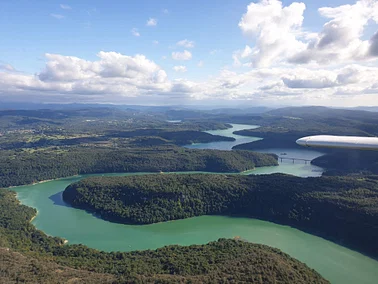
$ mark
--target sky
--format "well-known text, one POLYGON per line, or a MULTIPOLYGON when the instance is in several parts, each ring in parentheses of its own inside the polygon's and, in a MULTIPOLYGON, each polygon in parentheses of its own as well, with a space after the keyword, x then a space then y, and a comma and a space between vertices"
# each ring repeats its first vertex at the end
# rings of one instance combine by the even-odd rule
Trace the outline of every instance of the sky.
POLYGON ((378 0, 364 0, 356 1, 340 0, 299 2, 272 0, 247 1, 243 0, 196 0, 186 1, 170 0, 106 1, 0 0, 0 102, 69 103, 99 103, 155 105, 258 106, 309 105, 342 106, 378 106, 378 0))

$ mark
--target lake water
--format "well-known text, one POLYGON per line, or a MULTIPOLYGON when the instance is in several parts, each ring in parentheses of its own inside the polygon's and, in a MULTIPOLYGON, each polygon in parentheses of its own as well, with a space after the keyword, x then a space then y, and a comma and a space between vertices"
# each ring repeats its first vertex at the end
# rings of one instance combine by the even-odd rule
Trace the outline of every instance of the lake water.
POLYGON ((262 138, 244 136, 233 134, 233 132, 246 129, 255 129, 260 126, 251 125, 235 124, 230 124, 234 127, 222 130, 218 130, 204 131, 210 134, 236 138, 235 141, 225 141, 206 143, 197 143, 185 146, 186 148, 199 149, 210 149, 227 150, 231 150, 235 146, 241 144, 252 142, 259 140, 262 138))
MULTIPOLYGON (((185 146, 186 148, 195 149, 207 149, 230 150, 236 145, 248 143, 260 140, 263 138, 255 137, 249 137, 233 134, 235 131, 247 129, 255 129, 259 127, 255 125, 231 124, 234 127, 223 130, 218 130, 206 131, 207 133, 235 138, 235 141, 231 142, 224 141, 207 143, 197 143, 185 146)), ((304 161, 295 161, 293 164, 292 160, 284 159, 281 161, 279 158, 279 166, 273 167, 262 167, 248 172, 252 174, 261 174, 282 173, 291 174, 302 177, 316 177, 321 176, 323 172, 322 168, 312 165, 308 161, 307 165, 304 161)), ((300 149, 296 149, 277 148, 271 149, 260 150, 257 152, 272 153, 276 154, 280 157, 286 158, 290 157, 293 158, 311 160, 323 155, 324 153, 306 148, 300 149)))
MULTIPOLYGON (((193 244, 201 244, 221 238, 231 238, 237 236, 252 242, 264 244, 278 248, 315 269, 333 283, 377 283, 378 275, 378 262, 359 253, 323 239, 303 232, 293 228, 259 220, 246 218, 235 218, 219 216, 206 216, 142 226, 116 224, 99 219, 84 211, 72 208, 62 200, 61 193, 69 184, 86 176, 77 176, 38 184, 13 188, 18 193, 18 197, 23 204, 36 208, 38 212, 37 217, 32 221, 35 226, 50 235, 63 237, 71 243, 81 243, 93 248, 108 251, 124 251, 152 249, 172 244, 188 245, 193 244)), ((285 163, 275 167, 263 167, 244 174, 259 173, 286 172, 303 176, 317 174, 310 165, 285 163)), ((318 152, 305 150, 294 153, 300 155, 322 155, 318 152)), ((127 175, 132 174, 105 174, 106 176, 127 175)))

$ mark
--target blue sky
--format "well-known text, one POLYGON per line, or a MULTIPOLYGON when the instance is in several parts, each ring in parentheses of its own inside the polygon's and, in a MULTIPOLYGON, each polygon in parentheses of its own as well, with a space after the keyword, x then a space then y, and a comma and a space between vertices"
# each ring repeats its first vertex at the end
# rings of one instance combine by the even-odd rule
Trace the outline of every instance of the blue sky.
MULTIPOLYGON (((195 101, 201 103, 245 101, 261 104, 268 104, 279 101, 295 104, 345 104, 345 95, 351 100, 351 105, 361 102, 367 105, 373 104, 378 91, 378 82, 355 82, 357 78, 342 82, 336 78, 365 75, 373 78, 376 73, 376 54, 368 51, 374 48, 373 34, 377 31, 377 1, 370 0, 352 1, 305 1, 301 4, 285 1, 272 0, 250 1, 239 0, 187 1, 168 0, 160 1, 31 1, 4 0, 0 4, 0 76, 0 100, 22 100, 27 97, 51 102, 68 101, 154 104, 181 103, 195 101), (104 76, 91 70, 92 77, 87 74, 71 75, 88 62, 100 62, 98 55, 100 51, 117 53, 106 64, 128 69, 130 64, 142 65, 134 55, 142 55, 155 65, 143 65, 143 70, 137 70, 133 81, 130 74, 104 76), (360 25, 361 29, 345 35, 345 27, 350 9, 359 15, 349 21, 353 26, 360 25), (65 66, 69 56, 83 60, 79 65, 65 66), (151 80, 161 71, 165 72, 157 85, 151 85, 151 80), (1 79, 14 80, 13 86, 1 86, 1 79), (270 12, 258 23, 255 15, 262 15, 263 8, 270 12), (325 29, 323 25, 337 23, 337 29, 325 29), (323 42, 330 39, 329 50, 325 50, 323 42), (98 89, 86 88, 95 81, 98 89), (339 45, 343 47, 338 58, 334 54, 340 50, 339 45), (58 76, 63 71, 68 72, 64 78, 58 76), (174 52, 183 53, 186 49, 186 54, 174 56, 174 52), (115 90, 108 87, 115 84, 119 85, 115 90), (140 81, 142 77, 148 81, 145 85, 140 81), (49 71, 49 76, 39 76, 49 71), (49 58, 45 54, 57 55, 49 58), (152 18, 151 25, 146 25, 152 18), (323 7, 334 9, 329 11, 323 7), (316 69, 317 75, 311 71, 316 69)), ((103 71, 105 63, 99 63, 103 71)))
POLYGON ((171 52, 183 49, 176 46, 177 41, 187 39, 195 42, 195 51, 193 51, 193 61, 189 63, 194 67, 201 60, 210 60, 204 69, 214 70, 231 62, 229 54, 237 47, 245 43, 237 25, 241 15, 244 11, 249 1, 220 1, 211 3, 206 1, 114 1, 109 6, 109 1, 81 1, 63 2, 72 9, 62 9, 60 5, 61 1, 7 1, 0 11, 0 32, 3 36, 0 48, 1 60, 7 62, 18 69, 30 72, 35 72, 44 66, 44 53, 53 53, 76 56, 90 60, 96 59, 96 54, 100 51, 114 51, 124 54, 133 54, 142 53, 167 68, 172 67, 175 63, 170 60, 164 61, 163 56, 170 57, 171 52), (147 27, 146 23, 150 17, 157 19, 157 27, 147 27), (135 27, 142 36, 136 38, 130 31, 135 27), (64 19, 56 19, 50 14, 63 15, 64 19), (215 56, 208 56, 212 50, 219 50, 215 56), (159 44, 152 44, 157 40, 159 44))
MULTIPOLYGON (((181 49, 175 46, 178 41, 187 39, 195 42, 195 48, 193 52, 193 60, 189 65, 194 69, 199 60, 205 61, 204 70, 191 70, 190 76, 196 77, 206 75, 213 70, 213 76, 222 66, 232 64, 231 54, 236 49, 254 41, 243 36, 238 26, 241 16, 245 12, 250 0, 179 1, 175 0, 167 1, 158 1, 154 0, 144 1, 28 1, 9 0, 1 3, 0 16, 0 33, 2 37, 0 48, 0 60, 8 63, 20 70, 33 73, 44 67, 44 53, 53 53, 75 56, 89 60, 95 60, 98 51, 114 51, 124 54, 144 54, 166 68, 174 66, 175 62, 162 60, 163 56, 170 57, 171 52, 181 49), (157 27, 147 27, 146 23, 150 17, 157 19, 157 27), (130 31, 135 27, 142 36, 136 38, 130 31), (51 14, 62 15, 63 19, 56 19, 51 14), (68 6, 72 9, 62 9, 61 5, 68 6), (217 51, 215 55, 211 56, 211 51, 217 51), (157 40, 159 44, 152 44, 157 40)), ((306 1, 307 8, 305 12, 305 26, 314 29, 320 30, 324 20, 318 17, 316 10, 328 3, 338 4, 353 3, 352 1, 336 1, 306 1)), ((282 3, 291 4, 290 0, 282 3)))

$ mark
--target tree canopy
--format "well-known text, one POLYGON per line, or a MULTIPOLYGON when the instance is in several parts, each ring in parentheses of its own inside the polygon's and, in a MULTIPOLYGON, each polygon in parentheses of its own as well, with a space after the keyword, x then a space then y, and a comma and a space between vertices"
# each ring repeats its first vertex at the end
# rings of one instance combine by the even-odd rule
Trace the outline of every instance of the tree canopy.
POLYGON ((374 176, 365 178, 339 177, 304 178, 280 174, 252 176, 208 174, 162 174, 156 175, 118 177, 91 177, 69 185, 63 193, 64 200, 73 206, 96 213, 106 220, 130 224, 147 224, 204 215, 234 215, 257 218, 293 226, 309 232, 314 233, 375 256, 378 255, 378 193, 378 180, 374 176))

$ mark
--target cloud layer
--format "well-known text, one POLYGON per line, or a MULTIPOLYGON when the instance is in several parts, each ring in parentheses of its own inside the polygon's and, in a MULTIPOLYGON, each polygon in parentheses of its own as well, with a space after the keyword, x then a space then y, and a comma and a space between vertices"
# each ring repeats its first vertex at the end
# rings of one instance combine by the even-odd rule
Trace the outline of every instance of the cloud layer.
POLYGON ((174 66, 173 69, 174 71, 183 73, 187 71, 187 70, 186 66, 174 66))
MULTIPOLYGON (((6 62, 0 62, 0 100, 28 100, 35 99, 43 101, 68 102, 79 101, 84 102, 143 103, 179 103, 191 101, 248 101, 264 104, 301 104, 376 105, 378 101, 378 31, 370 35, 364 34, 371 23, 378 23, 378 0, 360 0, 354 4, 335 7, 324 7, 317 10, 326 23, 317 31, 309 31, 303 27, 306 4, 295 2, 285 7, 279 0, 262 0, 256 3, 250 3, 241 17, 238 26, 249 42, 231 54, 234 62, 233 66, 224 67, 215 74, 201 80, 190 80, 182 76, 190 76, 194 69, 204 71, 211 64, 211 60, 192 62, 193 54, 187 49, 194 48, 194 42, 187 39, 176 42, 176 47, 181 47, 184 51, 175 51, 171 53, 171 59, 166 57, 167 72, 158 64, 143 54, 129 55, 113 52, 99 51, 96 60, 90 61, 82 58, 49 53, 45 54, 46 62, 42 70, 32 75, 20 72, 6 62), (170 79, 168 74, 173 74, 182 78, 170 79)), ((156 19, 150 18, 145 25, 152 26, 157 24, 156 19)), ((136 38, 141 35, 135 27, 131 32, 136 38)), ((220 49, 214 49, 208 56, 220 53, 220 49)), ((156 41, 154 49, 164 44, 156 41)))
POLYGON ((295 64, 305 64, 309 63, 328 64, 350 61, 360 61, 372 59, 378 56, 378 35, 373 36, 368 40, 362 40, 364 30, 370 21, 378 23, 378 2, 374 0, 361 0, 352 5, 344 5, 336 7, 323 7, 318 10, 320 16, 328 20, 320 32, 308 32, 303 29, 304 12, 306 8, 305 4, 295 2, 285 7, 280 0, 263 0, 257 3, 250 3, 238 26, 246 36, 254 39, 257 43, 253 48, 246 46, 244 50, 240 50, 234 53, 234 61, 238 64, 246 58, 253 67, 267 67, 278 63, 287 62, 295 64))
MULTIPOLYGON (((29 75, 18 72, 12 66, 3 64, 0 69, 0 98, 15 99, 21 95, 24 99, 28 96, 40 99, 48 98, 49 101, 66 101, 107 102, 124 103, 131 98, 141 103, 154 101, 158 103, 167 102, 168 98, 175 98, 180 101, 189 100, 246 100, 257 101, 261 103, 277 102, 287 103, 288 100, 311 101, 318 99, 361 97, 363 95, 378 95, 378 67, 371 67, 352 64, 334 70, 302 67, 281 67, 252 69, 245 72, 239 72, 223 69, 218 75, 203 81, 193 81, 182 78, 170 81, 166 72, 157 64, 143 55, 129 56, 114 52, 101 52, 97 54, 98 60, 90 61, 75 57, 56 54, 46 54, 46 65, 42 71, 33 75, 29 75)), ((185 66, 179 65, 172 67, 174 71, 183 73, 187 71, 185 66)))
POLYGON ((34 75, 28 75, 11 72, 0 72, 0 91, 15 94, 26 92, 38 92, 41 94, 58 94, 62 95, 66 94, 79 95, 97 95, 110 96, 114 94, 121 96, 126 96, 130 97, 147 94, 152 91, 157 92, 163 92, 167 90, 171 87, 171 83, 167 79, 167 74, 155 63, 147 58, 143 55, 127 56, 114 52, 99 52, 97 55, 100 60, 94 61, 88 61, 72 56, 65 56, 57 54, 46 54, 47 63, 45 67, 41 72, 34 75))

